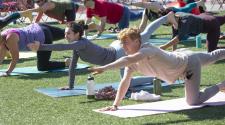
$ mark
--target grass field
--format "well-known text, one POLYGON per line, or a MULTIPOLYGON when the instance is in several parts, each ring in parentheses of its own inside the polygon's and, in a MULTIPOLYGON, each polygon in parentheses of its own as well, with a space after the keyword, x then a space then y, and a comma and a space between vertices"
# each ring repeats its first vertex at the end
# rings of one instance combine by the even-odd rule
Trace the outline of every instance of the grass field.
MULTIPOLYGON (((40 87, 59 87, 67 85, 68 77, 66 74, 58 73, 49 73, 46 74, 22 76, 2 77, 0 79, 0 125, 67 125, 137 125, 173 124, 208 125, 218 125, 225 124, 225 106, 209 107, 199 109, 175 112, 171 113, 156 115, 133 118, 123 119, 94 112, 91 110, 107 106, 112 105, 112 101, 101 101, 89 100, 84 96, 77 96, 61 98, 52 98, 38 93, 33 89, 40 87)), ((215 84, 225 79, 225 61, 220 62, 202 69, 201 89, 215 84)), ((169 87, 163 90, 162 100, 174 99, 175 98, 184 97, 184 86, 169 87)), ((114 82, 119 81, 118 69, 115 71, 108 71, 101 75, 95 76, 95 82, 98 84, 108 82, 114 82)), ((17 67, 34 66, 36 65, 36 61, 35 57, 30 59, 24 59, 19 61, 17 67)), ((71 56, 71 51, 65 51, 61 52, 53 52, 52 60, 64 60, 63 56, 71 56)), ((187 47, 195 51, 199 51, 206 50, 204 43, 201 49, 195 49, 195 41, 192 42, 179 44, 179 48, 187 47)), ((170 34, 171 32, 170 27, 163 26, 154 34, 170 34)), ((76 77, 76 84, 86 84, 87 75, 76 77)), ((111 40, 99 40, 94 42, 102 46, 107 46, 114 40, 110 39, 111 40)), ((122 103, 122 105, 135 104, 142 103, 125 99, 122 103)), ((0 69, 7 68, 9 61, 4 61, 0 69)), ((139 20, 138 22, 131 22, 133 26, 139 24, 139 20)), ((225 33, 225 25, 220 29, 225 33)), ((220 41, 220 45, 225 45, 225 41, 220 41)), ((65 39, 56 42, 66 43, 65 39)), ((17 27, 21 27, 23 25, 14 25, 17 27)), ((62 27, 62 25, 56 25, 62 27)), ((78 61, 84 63, 86 62, 78 61)))

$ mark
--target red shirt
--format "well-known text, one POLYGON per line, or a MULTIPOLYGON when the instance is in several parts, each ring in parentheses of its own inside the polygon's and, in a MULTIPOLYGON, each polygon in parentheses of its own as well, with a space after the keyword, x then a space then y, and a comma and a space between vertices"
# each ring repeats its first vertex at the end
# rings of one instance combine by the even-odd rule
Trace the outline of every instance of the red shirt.
POLYGON ((93 9, 87 8, 86 14, 87 16, 87 18, 92 18, 93 16, 102 17, 106 17, 106 22, 110 24, 115 24, 119 22, 122 17, 123 13, 124 7, 122 4, 114 3, 101 0, 94 0, 95 4, 95 8, 93 9))
MULTIPOLYGON (((193 8, 191 12, 192 14, 199 15, 200 13, 199 9, 198 8, 198 7, 194 8, 193 8)), ((182 0, 178 0, 179 6, 181 7, 183 7, 187 4, 182 0)))

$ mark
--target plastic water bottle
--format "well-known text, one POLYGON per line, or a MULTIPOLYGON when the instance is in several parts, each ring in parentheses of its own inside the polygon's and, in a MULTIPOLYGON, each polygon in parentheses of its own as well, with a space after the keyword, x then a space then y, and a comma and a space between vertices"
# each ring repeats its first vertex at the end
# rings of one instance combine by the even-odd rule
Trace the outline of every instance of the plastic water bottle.
POLYGON ((196 36, 196 48, 201 48, 202 47, 201 44, 201 35, 200 34, 196 36))
POLYGON ((161 80, 155 77, 153 80, 153 85, 154 89, 153 87, 153 93, 157 95, 161 95, 162 91, 161 84, 161 80))
POLYGON ((95 96, 95 88, 94 77, 90 75, 89 74, 87 81, 87 85, 86 94, 88 99, 93 99, 95 96))

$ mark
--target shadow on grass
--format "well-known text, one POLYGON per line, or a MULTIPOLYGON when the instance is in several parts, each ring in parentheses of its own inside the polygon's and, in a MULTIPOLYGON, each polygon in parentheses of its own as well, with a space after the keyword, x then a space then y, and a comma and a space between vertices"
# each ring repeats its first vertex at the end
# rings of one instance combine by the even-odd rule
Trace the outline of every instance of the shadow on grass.
POLYGON ((17 77, 19 79, 33 79, 34 80, 44 78, 58 78, 66 76, 68 76, 68 73, 66 72, 51 72, 47 73, 35 74, 27 74, 16 76, 11 76, 13 77, 17 77))
POLYGON ((189 119, 179 120, 173 120, 164 122, 152 123, 146 123, 142 125, 154 125, 158 124, 162 125, 171 124, 184 124, 188 122, 193 122, 191 123, 206 120, 221 120, 225 118, 224 112, 225 110, 225 106, 218 106, 214 107, 208 106, 206 106, 200 109, 195 109, 183 111, 173 112, 173 114, 183 115, 187 115, 189 119))
MULTIPOLYGON (((17 63, 18 65, 18 63, 22 63, 26 61, 29 61, 36 60, 36 57, 30 57, 32 58, 20 59, 19 60, 17 63)), ((2 64, 9 64, 11 61, 11 59, 5 59, 2 64)))
MULTIPOLYGON (((27 58, 19 59, 19 62, 18 60, 17 64, 26 62, 27 61, 31 61, 35 60, 36 62, 37 58, 38 57, 29 57, 31 58, 27 58)), ((49 59, 52 60, 58 60, 68 58, 73 56, 63 56, 61 57, 56 57, 49 59)), ((11 61, 11 59, 5 59, 2 64, 9 64, 11 61)))
POLYGON ((103 100, 91 99, 87 99, 86 101, 78 102, 81 104, 93 103, 103 101, 113 101, 111 100, 103 100))

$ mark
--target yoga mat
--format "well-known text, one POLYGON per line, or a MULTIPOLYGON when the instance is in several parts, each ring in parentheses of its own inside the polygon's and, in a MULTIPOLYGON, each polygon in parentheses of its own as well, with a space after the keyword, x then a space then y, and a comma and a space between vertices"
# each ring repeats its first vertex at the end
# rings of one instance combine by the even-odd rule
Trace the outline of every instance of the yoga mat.
POLYGON ((97 37, 93 36, 87 36, 87 39, 92 40, 96 39, 97 40, 110 39, 116 39, 117 38, 117 34, 110 33, 108 34, 101 34, 101 35, 97 37))
MULTIPOLYGON (((78 85, 74 86, 74 89, 72 90, 59 90, 59 89, 55 87, 56 88, 40 88, 34 89, 37 91, 45 95, 52 97, 61 97, 72 96, 81 95, 85 95, 86 89, 86 84, 82 85, 78 85)), ((103 88, 107 86, 111 86, 117 90, 118 88, 119 82, 115 82, 113 83, 109 83, 95 84, 95 89, 96 91, 103 88)), ((149 90, 153 88, 153 85, 149 83, 144 84, 146 85, 141 86, 131 87, 132 91, 149 90)), ((168 86, 170 84, 164 83, 162 83, 163 88, 164 86, 168 86)), ((177 81, 175 84, 171 84, 174 85, 176 85, 182 83, 177 81)))
MULTIPOLYGON (((9 74, 14 76, 17 75, 35 74, 38 74, 50 72, 66 72, 70 69, 67 68, 63 69, 52 70, 48 71, 38 71, 37 67, 35 66, 31 67, 27 67, 19 68, 15 68, 11 74, 9 74)), ((77 67, 76 69, 78 70, 82 70, 82 69, 87 67, 90 65, 84 64, 79 64, 78 62, 77 67)), ((5 72, 8 70, 6 69, 2 69, 1 71, 0 69, 0 74, 5 72)))
MULTIPOLYGON (((63 97, 70 96, 85 95, 86 93, 86 84, 84 85, 79 85, 75 86, 73 90, 60 90, 57 88, 38 88, 34 90, 45 95, 52 97, 63 97)), ((98 90, 105 87, 105 86, 109 86, 111 85, 115 88, 117 88, 118 84, 119 83, 113 83, 109 84, 95 84, 95 90, 98 90)))
POLYGON ((199 108, 206 106, 214 106, 225 105, 225 93, 221 92, 218 93, 210 99, 201 105, 191 106, 186 103, 185 98, 181 98, 169 100, 155 102, 147 103, 133 105, 121 106, 117 108, 120 110, 114 111, 105 111, 103 112, 99 111, 99 109, 93 111, 97 112, 115 116, 123 118, 134 117, 136 117, 150 115, 165 113, 173 112, 178 111, 194 109, 199 108))
POLYGON ((78 89, 77 87, 77 89, 69 90, 61 90, 57 88, 39 88, 34 90, 45 95, 52 97, 60 97, 73 96, 80 95, 84 95, 86 94, 86 90, 82 89, 78 89))

